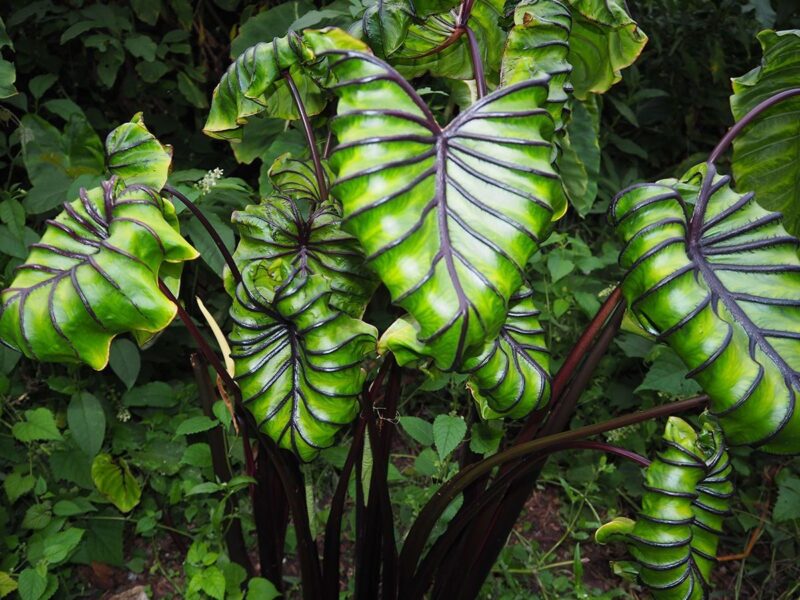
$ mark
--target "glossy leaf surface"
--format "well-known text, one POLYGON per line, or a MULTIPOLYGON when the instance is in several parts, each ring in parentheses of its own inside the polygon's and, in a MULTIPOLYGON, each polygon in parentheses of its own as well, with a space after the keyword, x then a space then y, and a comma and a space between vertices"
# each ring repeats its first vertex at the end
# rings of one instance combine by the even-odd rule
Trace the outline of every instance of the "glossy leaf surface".
POLYGON ((534 304, 531 291, 525 287, 512 297, 510 310, 498 336, 492 341, 486 344, 479 355, 465 361, 462 371, 470 374, 467 384, 478 406, 481 417, 486 420, 504 417, 519 418, 546 405, 550 395, 549 355, 543 330, 538 319, 540 312, 534 304))
POLYGON ((535 77, 543 72, 551 76, 549 83, 548 106, 558 129, 563 125, 562 113, 572 88, 569 78, 573 66, 567 60, 572 17, 568 5, 560 0, 527 0, 517 5, 514 12, 514 26, 509 32, 502 60, 501 85, 506 86, 535 77))
POLYGON ((29 257, 19 268, 11 286, 2 292, 2 311, 0 315, 0 338, 29 357, 44 361, 84 362, 99 370, 107 364, 111 341, 118 334, 128 332, 157 333, 171 322, 176 312, 175 306, 159 291, 158 278, 164 265, 194 259, 198 253, 179 234, 173 224, 176 220, 172 205, 151 190, 139 186, 119 187, 113 179, 88 192, 82 189, 79 199, 64 205, 64 211, 54 220, 47 221, 48 226, 40 242, 32 245, 29 257))
POLYGON ((596 533, 597 542, 624 541, 639 566, 639 579, 650 589, 657 600, 702 599, 707 597, 710 571, 716 560, 716 550, 722 520, 729 510, 728 501, 733 490, 729 481, 730 467, 722 439, 715 427, 708 422, 699 436, 687 422, 673 416, 668 422, 664 432, 665 447, 647 468, 641 509, 636 522, 621 517, 602 527, 596 533))
MULTIPOLYGON (((315 53, 299 35, 292 33, 285 37, 256 44, 242 53, 228 69, 214 90, 210 112, 203 131, 211 137, 232 140, 241 140, 243 126, 249 118, 259 114, 284 119, 298 119, 299 115, 284 77, 286 72, 292 76, 308 114, 316 115, 326 106, 320 85, 327 77, 328 70, 325 64, 316 60, 315 53)), ((330 30, 325 37, 343 47, 366 49, 365 45, 339 30, 330 30)))
POLYGON ((800 452, 800 416, 795 405, 800 382, 800 268, 797 252, 798 239, 788 235, 781 224, 781 215, 764 210, 755 201, 753 194, 739 195, 729 187, 730 177, 716 175, 715 167, 707 167, 697 198, 697 205, 708 204, 687 220, 687 209, 675 185, 649 184, 631 187, 616 197, 612 206, 612 219, 625 246, 619 262, 629 271, 622 285, 627 301, 643 326, 669 344, 689 367, 691 375, 710 396, 712 412, 718 416, 729 443, 753 445, 770 452, 785 454, 800 452))
POLYGON ((120 178, 125 185, 142 185, 161 191, 167 180, 172 158, 172 149, 160 143, 158 139, 145 127, 142 114, 138 113, 131 121, 116 128, 108 136, 105 143, 107 165, 111 174, 120 178))
POLYGON ((407 310, 420 326, 420 341, 427 345, 439 369, 455 370, 466 356, 479 352, 486 340, 495 338, 503 324, 510 296, 521 286, 524 267, 553 220, 566 209, 561 184, 551 164, 553 120, 545 108, 548 92, 547 79, 530 80, 504 88, 480 100, 443 129, 422 100, 396 71, 374 56, 346 50, 332 50, 331 68, 338 81, 333 91, 341 98, 332 127, 339 141, 329 160, 336 177, 331 190, 344 207, 344 227, 360 240, 369 264, 387 286, 395 302, 407 310))
POLYGON ((292 285, 295 278, 316 274, 322 275, 328 280, 332 294, 330 300, 332 305, 355 317, 361 317, 378 280, 364 265, 364 256, 355 238, 341 229, 341 218, 338 207, 332 202, 318 203, 315 197, 319 194, 311 172, 301 161, 292 161, 292 169, 288 171, 286 162, 280 164, 279 176, 273 177, 273 184, 282 192, 291 192, 291 196, 276 195, 265 199, 262 204, 249 206, 245 210, 233 212, 232 221, 239 231, 240 241, 233 256, 248 286, 267 277, 274 279, 276 293, 283 287, 292 285), (314 202, 303 213, 297 206, 299 198, 314 202))
POLYGON ((329 302, 331 293, 324 276, 294 277, 290 286, 273 291, 272 281, 267 280, 267 288, 260 288, 257 280, 252 290, 243 284, 237 287, 231 314, 234 324, 230 339, 237 380, 242 390, 244 403, 256 418, 261 429, 281 446, 293 451, 303 460, 312 460, 320 450, 333 444, 335 434, 358 414, 358 397, 365 378, 360 362, 374 349, 377 332, 374 327, 333 308, 329 302), (270 304, 264 303, 265 296, 273 296, 270 304))
MULTIPOLYGON (((800 137, 798 133, 798 114, 800 110, 800 96, 784 101, 760 114, 733 142, 733 174, 739 190, 755 191, 765 208, 782 212, 786 229, 794 235, 800 234, 800 189, 798 182, 800 176, 800 137)), ((738 121, 759 103, 779 92, 800 86, 800 30, 778 31, 765 30, 758 35, 763 51, 762 64, 746 74, 732 80, 734 93, 730 100, 734 118, 738 121)))
POLYGON ((573 23, 570 39, 569 61, 574 68, 571 78, 575 96, 580 99, 586 99, 590 93, 602 94, 621 79, 621 70, 630 65, 636 60, 647 42, 647 37, 626 11, 624 2, 620 0, 568 0, 572 10, 573 23))

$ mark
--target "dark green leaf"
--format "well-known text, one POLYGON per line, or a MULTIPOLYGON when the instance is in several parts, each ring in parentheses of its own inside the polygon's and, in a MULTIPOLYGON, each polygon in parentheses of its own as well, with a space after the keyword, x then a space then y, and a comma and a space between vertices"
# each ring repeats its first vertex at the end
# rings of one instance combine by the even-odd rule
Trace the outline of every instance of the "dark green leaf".
POLYGON ((141 362, 139 350, 135 344, 128 339, 120 338, 113 341, 110 349, 109 364, 112 370, 125 385, 129 390, 134 386, 140 370, 141 362))
POLYGON ((104 412, 98 399, 88 392, 83 391, 72 397, 67 412, 68 425, 73 438, 79 447, 89 456, 94 456, 101 449, 105 433, 106 421, 104 412))
POLYGON ((434 445, 439 457, 442 461, 448 457, 463 440, 467 431, 467 427, 463 417, 441 414, 435 418, 432 429, 434 445))
MULTIPOLYGON (((800 111, 800 98, 796 97, 784 101, 762 113, 734 140, 733 171, 739 192, 754 191, 765 209, 783 212, 785 228, 793 235, 800 234, 800 135, 798 135, 797 116, 800 111)), ((800 30, 774 32, 767 30, 757 35, 764 53, 761 65, 744 75, 733 79, 733 94, 730 99, 733 115, 737 122, 759 103, 779 92, 798 87, 798 71, 800 67, 800 30)))

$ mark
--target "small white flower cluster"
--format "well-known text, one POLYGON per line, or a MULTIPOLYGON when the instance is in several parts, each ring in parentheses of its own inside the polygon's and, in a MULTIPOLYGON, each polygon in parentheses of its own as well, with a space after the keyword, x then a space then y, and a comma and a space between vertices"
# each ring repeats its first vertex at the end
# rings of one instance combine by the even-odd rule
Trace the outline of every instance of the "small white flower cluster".
POLYGON ((202 179, 195 184, 195 187, 200 190, 202 196, 207 194, 217 183, 223 176, 224 172, 222 168, 216 168, 207 172, 202 179))
POLYGON ((123 423, 128 422, 131 418, 131 414, 127 407, 121 406, 118 409, 116 416, 117 420, 123 423))
POLYGON ((630 425, 621 428, 609 431, 605 433, 606 440, 610 443, 617 443, 628 437, 631 434, 637 431, 637 425, 630 425))

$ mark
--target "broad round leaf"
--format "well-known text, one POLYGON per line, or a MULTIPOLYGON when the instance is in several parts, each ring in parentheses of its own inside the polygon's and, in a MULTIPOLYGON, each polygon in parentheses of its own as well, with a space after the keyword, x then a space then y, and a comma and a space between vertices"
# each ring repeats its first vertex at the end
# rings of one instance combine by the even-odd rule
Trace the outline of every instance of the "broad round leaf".
POLYGON ((112 178, 100 188, 81 192, 78 200, 64 205, 64 211, 54 220, 47 221, 48 226, 40 242, 33 244, 28 259, 19 267, 12 284, 0 294, 0 338, 29 357, 43 361, 84 362, 96 369, 102 369, 108 362, 111 341, 118 334, 125 332, 158 332, 167 326, 175 316, 176 308, 159 290, 158 279, 163 265, 193 259, 198 254, 180 235, 171 223, 175 220, 174 209, 170 203, 146 188, 139 186, 120 188, 112 178))
MULTIPOLYGON (((733 173, 738 189, 745 191, 754 191, 765 208, 782 212, 786 229, 794 235, 800 234, 800 140, 798 134, 798 113, 800 109, 800 96, 784 101, 759 115, 733 142, 733 173)), ((730 100, 734 118, 738 121, 762 101, 782 91, 800 86, 800 30, 775 32, 767 29, 758 35, 763 51, 762 64, 746 74, 732 80, 734 93, 730 100)))
POLYGON ((525 81, 494 92, 469 108, 445 128, 439 126, 425 103, 393 68, 371 55, 345 50, 331 50, 331 68, 338 81, 333 90, 339 97, 338 115, 331 125, 339 141, 329 160, 336 177, 331 192, 343 203, 345 228, 359 239, 370 265, 387 286, 395 302, 407 310, 420 326, 420 341, 427 345, 441 370, 457 369, 465 356, 479 351, 486 340, 496 337, 505 318, 509 298, 521 286, 524 267, 554 218, 560 217, 566 207, 560 182, 551 162, 554 124, 545 107, 548 95, 547 78, 525 81))
POLYGON ((271 304, 264 303, 264 294, 273 294, 272 290, 259 290, 257 279, 252 290, 246 285, 238 285, 231 310, 234 325, 230 340, 237 382, 241 386, 244 404, 255 416, 260 428, 281 446, 294 451, 303 461, 311 460, 323 449, 332 445, 337 432, 352 421, 358 411, 358 397, 366 375, 360 365, 363 359, 374 350, 377 331, 371 326, 331 307, 329 282, 321 275, 292 278, 290 285, 275 291, 271 304))
POLYGON ((615 198, 611 211, 617 232, 626 244, 619 260, 629 271, 622 285, 627 302, 644 327, 668 343, 688 366, 690 373, 710 397, 712 413, 716 414, 729 443, 758 446, 765 451, 784 454, 800 452, 800 412, 795 408, 800 381, 800 263, 797 253, 798 240, 785 232, 780 214, 766 211, 755 202, 753 194, 739 195, 729 187, 730 177, 717 175, 714 167, 706 168, 697 198, 698 207, 707 201, 707 210, 696 210, 690 220, 676 184, 644 184, 627 189, 615 198))

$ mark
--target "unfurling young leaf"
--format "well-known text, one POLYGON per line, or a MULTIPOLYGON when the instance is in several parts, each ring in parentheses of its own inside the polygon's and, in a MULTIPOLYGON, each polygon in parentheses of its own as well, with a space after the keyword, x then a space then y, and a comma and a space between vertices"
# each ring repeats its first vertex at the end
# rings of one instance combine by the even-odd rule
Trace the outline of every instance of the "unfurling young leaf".
POLYGON ((599 528, 596 533, 597 542, 624 541, 638 564, 638 574, 642 583, 649 587, 657 600, 671 600, 679 598, 698 600, 706 598, 712 569, 716 561, 717 548, 723 520, 729 513, 733 488, 730 478, 732 469, 722 436, 717 426, 707 421, 699 435, 687 422, 671 416, 665 429, 665 446, 648 468, 641 512, 637 521, 621 517, 599 528))

